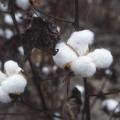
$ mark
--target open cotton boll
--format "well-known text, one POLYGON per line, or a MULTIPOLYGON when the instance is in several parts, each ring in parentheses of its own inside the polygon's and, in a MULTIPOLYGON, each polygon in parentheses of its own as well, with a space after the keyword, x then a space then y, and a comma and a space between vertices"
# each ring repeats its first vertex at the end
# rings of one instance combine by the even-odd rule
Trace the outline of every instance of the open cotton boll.
POLYGON ((0 3, 0 10, 4 10, 3 11, 8 9, 8 5, 4 5, 3 3, 0 3))
POLYGON ((68 38, 67 44, 74 48, 76 51, 77 49, 77 52, 81 55, 85 54, 86 53, 88 49, 88 45, 93 43, 94 37, 94 33, 92 31, 88 30, 83 30, 81 31, 73 32, 69 39, 68 38))
POLYGON ((29 8, 30 5, 29 0, 16 0, 16 2, 17 6, 25 10, 29 8))
POLYGON ((57 54, 53 56, 53 59, 54 61, 59 67, 64 68, 66 64, 70 63, 71 62, 77 58, 77 56, 75 52, 68 46, 64 43, 62 42, 63 43, 59 43, 57 44, 55 49, 58 50, 57 54))
POLYGON ((9 25, 13 25, 13 21, 11 16, 8 14, 7 13, 4 17, 4 19, 5 23, 9 25))
POLYGON ((22 16, 22 13, 18 12, 16 14, 15 12, 15 17, 17 22, 20 23, 22 22, 22 18, 21 20, 22 16))
POLYGON ((107 100, 105 100, 102 102, 102 108, 107 110, 108 112, 113 112, 114 109, 117 109, 115 110, 115 113, 117 113, 120 112, 120 106, 118 106, 119 105, 119 102, 113 99, 107 99, 107 100), (118 106, 118 107, 117 106, 118 106), (117 107, 117 108, 116 108, 117 107))
POLYGON ((84 93, 84 87, 80 85, 76 85, 75 88, 76 88, 80 91, 83 96, 84 93))
POLYGON ((0 102, 3 103, 8 103, 12 101, 8 94, 1 88, 1 85, 0 87, 0 102))
POLYGON ((90 58, 86 56, 82 56, 72 62, 71 66, 71 70, 77 75, 80 75, 82 77, 90 77, 94 75, 96 71, 96 65, 95 67, 94 63, 92 63, 90 58))
POLYGON ((106 49, 102 48, 103 49, 97 49, 87 55, 90 57, 91 57, 92 60, 95 64, 97 68, 107 68, 111 65, 113 61, 113 57, 110 51, 106 49))
POLYGON ((1 82, 5 80, 7 78, 6 74, 4 74, 1 70, 0 73, 0 85, 1 83, 1 82))
POLYGON ((20 72, 22 69, 23 68, 20 68, 18 64, 16 64, 18 63, 12 60, 9 60, 5 62, 4 67, 5 73, 9 76, 13 75, 20 72))
POLYGON ((1 83, 1 88, 6 92, 10 94, 10 93, 13 94, 18 94, 18 95, 24 92, 25 88, 27 84, 27 82, 25 78, 24 79, 23 75, 17 74, 14 75, 9 77, 4 81, 1 83))
POLYGON ((13 38, 12 37, 14 34, 12 30, 8 29, 7 28, 4 32, 4 37, 7 39, 13 38))

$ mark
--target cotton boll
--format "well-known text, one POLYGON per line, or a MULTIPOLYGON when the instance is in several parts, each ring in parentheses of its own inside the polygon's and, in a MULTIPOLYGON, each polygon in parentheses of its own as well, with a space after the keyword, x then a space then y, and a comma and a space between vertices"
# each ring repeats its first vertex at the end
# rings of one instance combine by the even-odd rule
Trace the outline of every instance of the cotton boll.
POLYGON ((91 58, 95 64, 97 68, 107 68, 111 65, 113 61, 113 57, 110 51, 102 48, 103 49, 97 49, 87 55, 90 57, 91 57, 91 58))
POLYGON ((80 85, 76 85, 75 88, 76 88, 80 91, 83 96, 84 93, 84 87, 80 85))
POLYGON ((0 85, 1 83, 1 82, 5 80, 7 78, 6 74, 4 74, 1 70, 0 73, 0 85))
POLYGON ((15 74, 20 72, 21 70, 22 72, 22 68, 20 68, 18 64, 16 64, 18 63, 12 60, 7 60, 9 61, 5 62, 4 67, 5 73, 9 76, 11 76, 15 74))
POLYGON ((24 92, 25 88, 27 84, 27 82, 25 78, 24 79, 23 75, 17 74, 14 75, 9 77, 4 81, 1 83, 1 86, 4 91, 10 94, 10 93, 13 94, 18 94, 18 95, 24 92))
POLYGON ((102 102, 102 108, 108 111, 108 112, 113 112, 113 111, 116 108, 115 113, 117 113, 120 112, 120 106, 117 105, 120 103, 117 101, 113 99, 107 99, 107 100, 105 100, 102 102), (118 107, 117 106, 118 106, 118 107), (116 107, 117 107, 117 108, 116 107))
POLYGON ((24 50, 23 46, 19 46, 18 49, 19 52, 21 56, 24 56, 24 50))
POLYGON ((77 58, 77 56, 75 52, 68 46, 64 43, 59 43, 57 44, 55 49, 58 50, 57 54, 53 56, 53 59, 54 61, 59 67, 64 68, 66 64, 70 63, 71 62, 77 58))
POLYGON ((0 87, 0 102, 3 103, 8 103, 12 101, 8 94, 1 88, 1 85, 0 87))
POLYGON ((42 69, 42 72, 47 75, 50 73, 50 67, 46 66, 45 65, 42 69))
POLYGON ((8 9, 8 6, 3 4, 4 3, 0 3, 0 10, 3 10, 4 11, 8 9))
POLYGON ((4 19, 5 23, 9 25, 13 25, 13 21, 11 16, 8 14, 7 13, 4 17, 4 19))
POLYGON ((92 44, 94 39, 94 33, 92 31, 88 30, 84 30, 80 31, 72 33, 72 34, 69 39, 68 38, 67 44, 74 48, 76 51, 77 49, 77 52, 81 55, 85 54, 88 50, 88 45, 92 44))
POLYGON ((24 10, 28 9, 30 5, 29 0, 16 0, 16 2, 17 6, 23 9, 24 10))
POLYGON ((72 62, 71 66, 71 70, 77 75, 80 75, 82 77, 90 77, 94 75, 96 71, 96 67, 95 67, 94 63, 92 63, 90 58, 85 56, 82 56, 72 62))
POLYGON ((22 22, 22 18, 21 20, 22 16, 22 13, 18 12, 16 14, 15 12, 15 17, 17 22, 20 23, 22 22))
POLYGON ((13 31, 9 30, 11 29, 7 29, 4 31, 4 35, 6 39, 9 39, 14 35, 13 31))

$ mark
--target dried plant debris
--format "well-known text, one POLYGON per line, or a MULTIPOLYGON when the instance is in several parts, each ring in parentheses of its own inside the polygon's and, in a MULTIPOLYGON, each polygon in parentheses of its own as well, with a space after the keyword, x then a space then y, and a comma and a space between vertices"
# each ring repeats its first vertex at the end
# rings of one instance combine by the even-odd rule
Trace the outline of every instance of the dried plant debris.
POLYGON ((22 44, 25 50, 25 54, 29 54, 29 53, 32 49, 33 48, 39 48, 45 51, 49 51, 50 49, 50 51, 54 49, 54 47, 58 41, 59 39, 59 32, 57 30, 57 26, 49 21, 43 20, 42 18, 38 17, 39 18, 34 18, 32 22, 31 27, 28 28, 23 35, 22 44))

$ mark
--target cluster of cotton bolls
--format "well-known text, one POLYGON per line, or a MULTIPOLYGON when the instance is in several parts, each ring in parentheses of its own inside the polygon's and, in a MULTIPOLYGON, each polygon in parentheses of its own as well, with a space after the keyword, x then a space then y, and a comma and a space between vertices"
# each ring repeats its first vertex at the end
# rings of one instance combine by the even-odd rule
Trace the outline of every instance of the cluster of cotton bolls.
POLYGON ((68 68, 73 71, 75 75, 80 75, 82 77, 90 77, 94 75, 96 71, 96 69, 104 68, 108 68, 111 64, 113 60, 113 58, 111 52, 108 50, 103 48, 97 49, 91 52, 89 50, 89 45, 91 45, 94 41, 94 33, 92 31, 88 30, 81 30, 83 31, 79 31, 73 32, 67 42, 68 43, 61 42, 56 45, 56 48, 55 48, 57 52, 53 57, 54 62, 60 67, 66 69, 64 68, 68 68))
POLYGON ((4 74, 1 70, 0 73, 0 102, 4 103, 8 103, 12 101, 13 100, 10 96, 10 95, 14 95, 18 96, 23 93, 27 85, 27 81, 22 71, 23 71, 21 67, 20 68, 18 64, 17 63, 17 62, 10 60, 8 61, 6 61, 4 65, 4 69, 5 73, 4 74))

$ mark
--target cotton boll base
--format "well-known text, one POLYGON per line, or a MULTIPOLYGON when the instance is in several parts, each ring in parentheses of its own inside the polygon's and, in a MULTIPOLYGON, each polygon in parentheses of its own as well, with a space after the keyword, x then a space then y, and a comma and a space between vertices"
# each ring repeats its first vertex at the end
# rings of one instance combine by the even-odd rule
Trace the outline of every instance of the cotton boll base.
POLYGON ((70 48, 69 49, 69 45, 68 47, 65 43, 59 43, 57 44, 55 49, 59 49, 58 50, 57 54, 53 56, 53 59, 54 61, 59 67, 64 68, 66 64, 69 64, 67 63, 71 62, 77 58, 77 56, 75 52, 70 48))
POLYGON ((82 77, 90 77, 94 75, 96 71, 96 67, 95 67, 94 63, 92 63, 90 58, 85 56, 81 56, 83 57, 80 57, 72 62, 71 66, 71 70, 77 75, 80 75, 82 77))
POLYGON ((1 83, 1 88, 7 93, 19 94, 23 93, 25 88, 27 84, 27 83, 26 79, 21 75, 17 74, 16 75, 12 75, 14 76, 9 77, 4 81, 1 83))
POLYGON ((3 103, 8 103, 12 101, 8 94, 0 87, 0 102, 3 103))
POLYGON ((103 49, 97 49, 87 55, 92 59, 92 60, 95 64, 97 68, 107 68, 111 65, 113 61, 113 57, 110 51, 102 48, 103 49))

